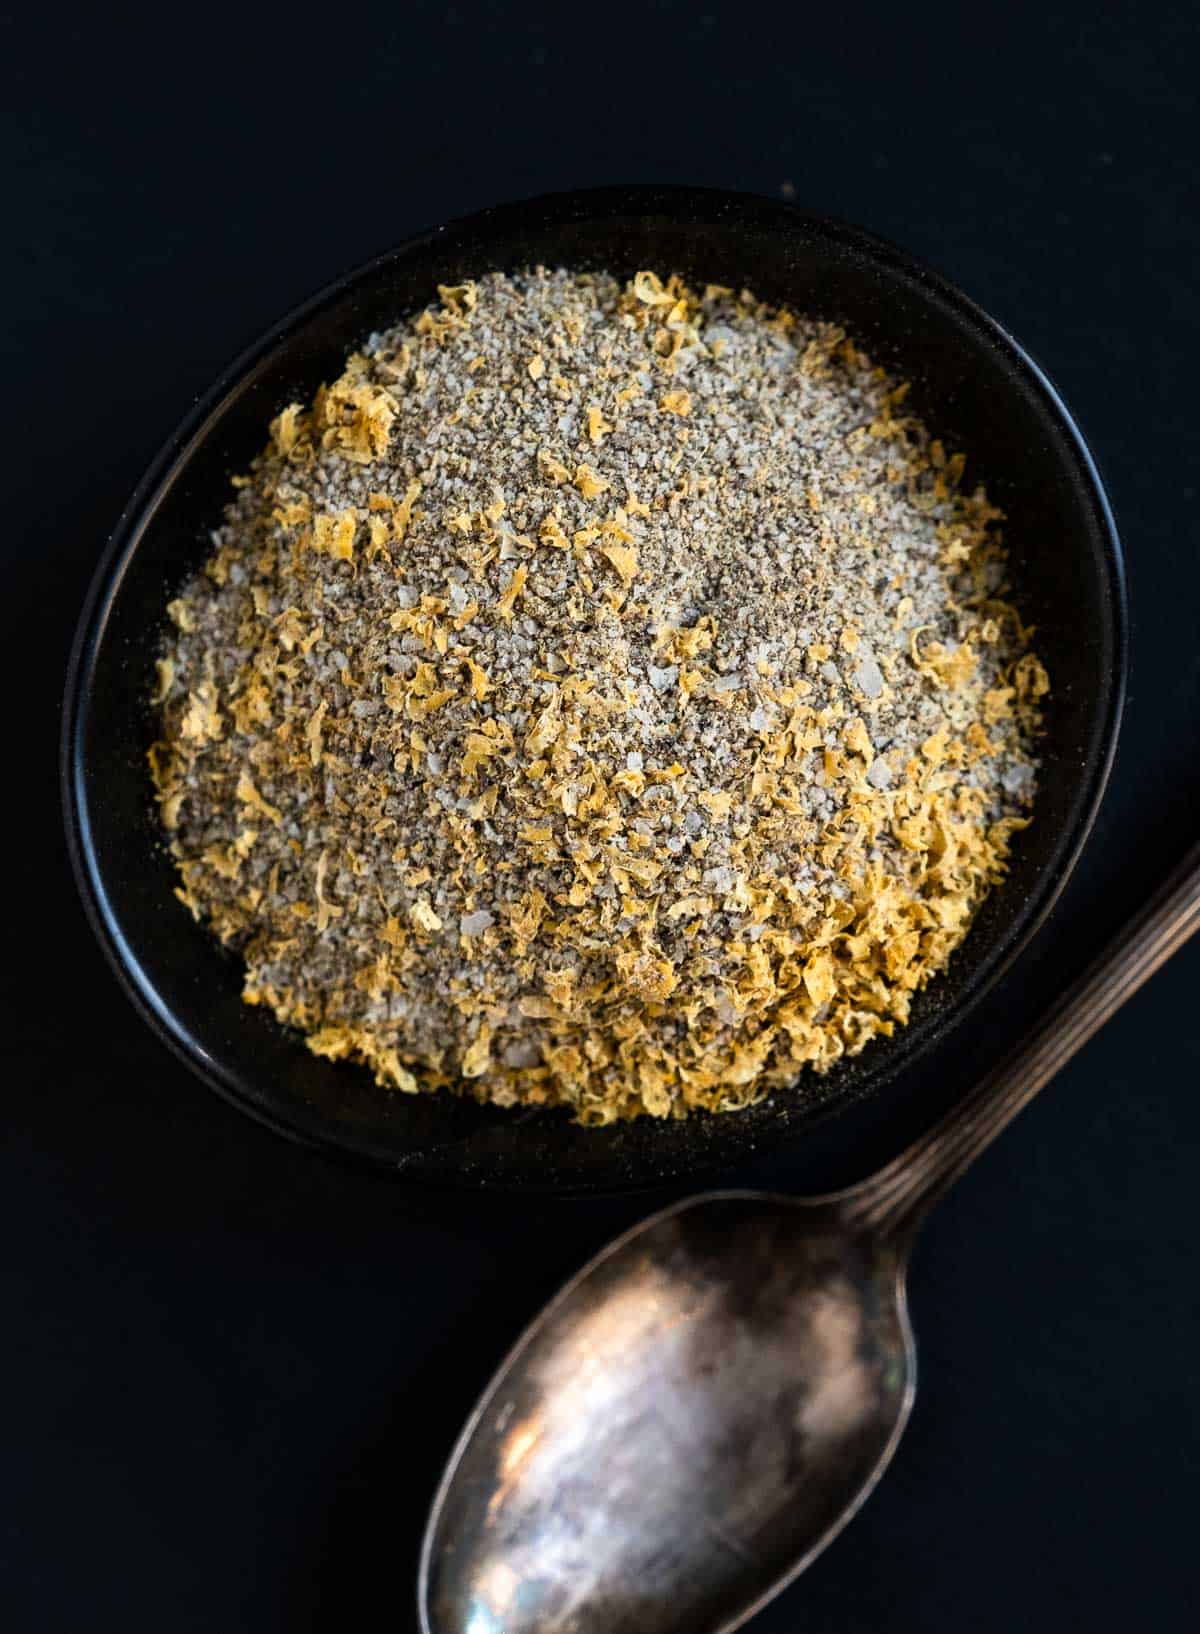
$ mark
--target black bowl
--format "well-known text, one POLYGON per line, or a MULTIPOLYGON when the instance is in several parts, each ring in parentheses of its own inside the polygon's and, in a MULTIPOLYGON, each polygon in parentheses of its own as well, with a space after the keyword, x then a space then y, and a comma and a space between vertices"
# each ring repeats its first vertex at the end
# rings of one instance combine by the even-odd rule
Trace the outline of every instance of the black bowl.
POLYGON ((70 667, 64 723, 63 774, 70 847, 90 919, 129 996, 157 1032, 206 1082, 240 1108, 293 1139, 427 1183, 575 1191, 624 1189, 673 1179, 801 1138, 814 1120, 884 1088, 963 1017, 1041 923, 1069 874, 1094 816, 1114 751, 1124 686, 1126 621, 1120 547, 1100 479, 1080 433, 1048 379, 1004 331, 946 281, 893 246, 847 226, 763 198, 684 188, 633 187, 568 194, 494 208, 418 237, 342 278, 278 324, 230 367, 165 446, 120 519, 87 599, 70 667), (1036 822, 1018 840, 1008 883, 989 898, 951 967, 916 1003, 907 1030, 739 1115, 582 1130, 561 1113, 505 1112, 453 1097, 385 1096, 361 1069, 317 1059, 261 1012, 240 1003, 240 970, 179 907, 149 792, 145 753, 153 734, 148 683, 167 599, 203 558, 235 472, 247 467, 277 409, 336 373, 351 345, 430 300, 437 284, 535 263, 601 267, 626 276, 645 266, 739 287, 843 324, 876 358, 913 383, 912 403, 934 432, 971 453, 971 471, 1009 515, 1012 578, 1054 682, 1036 822))

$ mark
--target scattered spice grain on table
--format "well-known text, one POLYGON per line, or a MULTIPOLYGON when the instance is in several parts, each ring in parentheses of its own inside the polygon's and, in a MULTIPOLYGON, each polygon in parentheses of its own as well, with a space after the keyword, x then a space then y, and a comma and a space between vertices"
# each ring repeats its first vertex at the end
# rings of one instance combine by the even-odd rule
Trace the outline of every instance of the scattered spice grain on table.
POLYGON ((367 342, 311 404, 285 406, 212 539, 212 556, 168 608, 173 627, 157 669, 161 738, 150 754, 161 813, 182 878, 178 896, 245 960, 245 997, 301 1031, 316 1054, 362 1061, 394 1092, 451 1086, 501 1104, 567 1104, 583 1122, 739 1108, 905 1024, 913 993, 946 965, 1027 817, 1036 782, 1032 746, 1048 681, 1006 596, 997 512, 905 407, 905 393, 836 329, 715 286, 700 293, 645 271, 632 280, 541 269, 439 290, 439 304, 367 342))

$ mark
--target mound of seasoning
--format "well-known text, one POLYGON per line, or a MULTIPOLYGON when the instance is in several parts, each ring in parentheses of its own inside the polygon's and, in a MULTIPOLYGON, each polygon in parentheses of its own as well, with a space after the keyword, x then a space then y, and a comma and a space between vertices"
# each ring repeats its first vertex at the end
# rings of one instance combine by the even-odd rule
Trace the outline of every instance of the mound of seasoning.
POLYGON ((905 406, 905 392, 837 329, 716 286, 698 292, 645 271, 632 280, 543 269, 440 289, 438 304, 368 342, 310 405, 286 405, 213 536, 211 558, 168 607, 173 627, 157 669, 162 731, 150 761, 185 905, 244 959, 246 1002, 267 1006, 320 1056, 360 1060, 392 1091, 452 1088, 501 1104, 567 1105, 583 1123, 739 1108, 905 1024, 913 994, 946 965, 1029 815, 1045 674, 1006 595, 998 512, 905 406))

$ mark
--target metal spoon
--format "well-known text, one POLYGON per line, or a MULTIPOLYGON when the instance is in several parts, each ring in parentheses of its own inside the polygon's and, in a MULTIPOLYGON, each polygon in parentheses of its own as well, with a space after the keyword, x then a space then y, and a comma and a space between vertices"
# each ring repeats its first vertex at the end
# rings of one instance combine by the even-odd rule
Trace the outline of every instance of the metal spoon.
POLYGON ((906 1307, 905 1279, 911 1244, 927 1210, 1075 1052, 1200 925, 1200 850, 1198 846, 1150 904, 1073 986, 1020 1048, 893 1163, 849 1190, 809 1200, 749 1193, 709 1194, 667 1209, 618 1239, 574 1278, 526 1331, 481 1399, 455 1448, 432 1509, 421 1555, 419 1595, 422 1634, 729 1634, 797 1576, 857 1511, 892 1458, 915 1396, 915 1350, 906 1307))

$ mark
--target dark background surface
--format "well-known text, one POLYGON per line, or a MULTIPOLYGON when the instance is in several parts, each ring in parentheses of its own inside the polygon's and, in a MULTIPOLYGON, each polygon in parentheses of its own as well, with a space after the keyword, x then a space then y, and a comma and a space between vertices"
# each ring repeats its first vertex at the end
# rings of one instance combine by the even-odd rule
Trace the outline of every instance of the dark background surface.
MULTIPOLYGON (((88 576, 123 501, 171 425, 245 340, 320 283, 420 226, 506 197, 619 180, 687 181, 779 193, 893 237, 940 267, 1014 330, 1055 377, 1097 448, 1125 534, 1134 606, 1133 686, 1113 783, 1085 858, 1047 929, 967 1029, 922 1069, 946 1094, 1018 1032, 1194 838, 1200 802, 1196 384, 1200 355, 1195 157, 1200 25, 1163 7, 1061 8, 795 7, 783 13, 646 4, 607 9, 360 6, 321 13, 63 7, 40 25, 0 16, 5 217, 2 427, 6 773, 0 1207, 0 1619, 12 1630, 331 1631, 367 1624, 410 1628, 415 1553, 429 1493, 463 1416, 507 1344, 568 1271, 656 1199, 551 1204, 436 1198, 332 1167, 243 1121, 189 1077, 134 1018, 91 941, 69 879, 56 807, 55 738, 65 655, 88 576)), ((1186 949, 1064 1074, 937 1212, 919 1248, 911 1287, 924 1379, 914 1419, 885 1483, 847 1533, 755 1628, 823 1631, 1193 1630, 1200 1607, 1193 1513, 1200 1455, 1195 1204, 1200 1118, 1199 945, 1186 949)), ((914 1095, 902 1086, 884 1106, 821 1130, 802 1155, 738 1171, 731 1183, 814 1189, 852 1178, 914 1131, 914 1095)))

